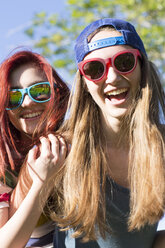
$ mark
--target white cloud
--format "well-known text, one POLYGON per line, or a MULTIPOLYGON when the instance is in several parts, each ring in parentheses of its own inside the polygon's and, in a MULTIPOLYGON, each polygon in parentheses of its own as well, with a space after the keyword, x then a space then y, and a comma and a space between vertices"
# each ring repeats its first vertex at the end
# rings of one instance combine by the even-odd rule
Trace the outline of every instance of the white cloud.
POLYGON ((21 32, 32 25, 32 21, 29 21, 25 23, 15 27, 9 30, 6 35, 6 38, 8 38, 17 33, 21 31, 21 32))

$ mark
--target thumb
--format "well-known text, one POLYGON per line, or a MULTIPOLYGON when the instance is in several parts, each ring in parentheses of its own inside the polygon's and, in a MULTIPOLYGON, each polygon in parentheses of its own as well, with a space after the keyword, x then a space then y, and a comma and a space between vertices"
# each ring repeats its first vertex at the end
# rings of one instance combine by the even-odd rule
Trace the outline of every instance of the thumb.
POLYGON ((35 145, 34 147, 33 145, 33 148, 29 150, 27 161, 28 162, 30 163, 31 162, 35 160, 36 160, 38 149, 39 148, 35 145))

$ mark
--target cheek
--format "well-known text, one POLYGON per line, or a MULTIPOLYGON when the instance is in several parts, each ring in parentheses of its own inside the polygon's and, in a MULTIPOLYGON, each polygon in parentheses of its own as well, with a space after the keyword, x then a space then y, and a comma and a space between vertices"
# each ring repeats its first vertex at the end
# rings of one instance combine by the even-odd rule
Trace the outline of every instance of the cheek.
POLYGON ((92 86, 93 85, 89 85, 86 87, 88 92, 92 97, 93 99, 97 98, 98 93, 98 89, 97 88, 92 86))
POLYGON ((134 79, 134 82, 135 86, 134 84, 135 91, 139 90, 141 86, 141 71, 139 71, 139 73, 137 75, 134 79))
POLYGON ((141 76, 142 78, 141 73, 141 67, 139 63, 138 63, 136 68, 135 71, 135 75, 137 83, 138 84, 140 85, 141 83, 141 76))
POLYGON ((136 68, 128 77, 128 79, 131 85, 132 90, 135 92, 138 92, 136 91, 140 88, 141 82, 141 69, 139 65, 139 63, 136 68))
POLYGON ((86 90, 92 95, 97 94, 99 94, 101 91, 101 87, 102 87, 101 83, 98 83, 98 84, 91 81, 85 79, 84 81, 86 90))
POLYGON ((14 127, 15 125, 16 129, 19 123, 19 121, 17 117, 16 113, 13 113, 17 110, 13 111, 10 111, 9 109, 8 114, 9 121, 13 124, 14 127))

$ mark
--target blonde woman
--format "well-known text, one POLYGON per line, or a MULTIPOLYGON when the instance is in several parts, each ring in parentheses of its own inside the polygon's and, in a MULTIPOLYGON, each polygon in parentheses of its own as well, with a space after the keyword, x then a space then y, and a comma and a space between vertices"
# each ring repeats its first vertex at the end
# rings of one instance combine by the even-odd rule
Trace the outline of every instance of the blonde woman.
POLYGON ((61 227, 72 230, 67 232, 56 232, 56 240, 55 247, 72 247, 131 248, 151 248, 156 234, 157 223, 163 214, 164 208, 165 182, 164 159, 165 149, 164 144, 165 130, 162 120, 164 120, 165 100, 163 90, 155 66, 149 61, 142 41, 133 25, 123 20, 107 18, 93 22, 85 28, 76 40, 75 49, 78 70, 75 82, 75 88, 70 107, 70 116, 62 131, 68 131, 71 149, 66 161, 63 182, 63 198, 61 207, 62 219, 54 213, 54 219, 59 221, 61 227), (68 238, 67 234, 72 234, 79 239, 68 238))

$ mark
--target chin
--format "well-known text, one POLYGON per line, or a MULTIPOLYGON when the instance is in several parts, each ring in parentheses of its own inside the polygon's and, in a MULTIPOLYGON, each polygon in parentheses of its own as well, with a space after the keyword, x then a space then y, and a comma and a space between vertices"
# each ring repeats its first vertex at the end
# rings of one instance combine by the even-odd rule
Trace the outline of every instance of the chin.
POLYGON ((112 112, 108 114, 115 118, 119 118, 118 119, 122 118, 127 114, 128 110, 126 109, 117 109, 119 110, 114 110, 116 111, 112 112))

